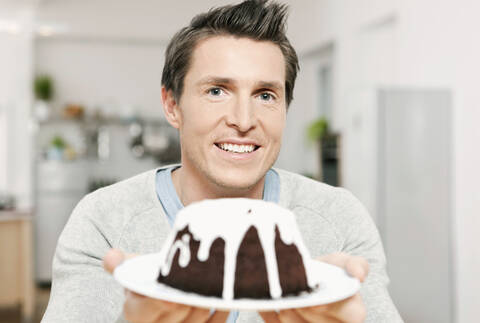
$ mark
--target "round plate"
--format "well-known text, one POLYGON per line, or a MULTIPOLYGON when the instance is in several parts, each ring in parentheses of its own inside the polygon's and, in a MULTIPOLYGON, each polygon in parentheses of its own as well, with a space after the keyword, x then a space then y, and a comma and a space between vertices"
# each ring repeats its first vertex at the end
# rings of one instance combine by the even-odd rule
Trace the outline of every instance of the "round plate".
POLYGON ((341 268, 319 261, 312 261, 315 275, 314 280, 320 287, 309 293, 305 292, 295 296, 284 297, 277 299, 242 299, 226 300, 218 297, 204 296, 175 289, 156 281, 160 267, 160 253, 140 256, 127 260, 115 269, 114 274, 115 279, 124 287, 139 294, 154 298, 172 302, 210 309, 229 310, 269 311, 312 306, 326 304, 342 300, 355 294, 361 288, 358 280, 350 276, 341 268))

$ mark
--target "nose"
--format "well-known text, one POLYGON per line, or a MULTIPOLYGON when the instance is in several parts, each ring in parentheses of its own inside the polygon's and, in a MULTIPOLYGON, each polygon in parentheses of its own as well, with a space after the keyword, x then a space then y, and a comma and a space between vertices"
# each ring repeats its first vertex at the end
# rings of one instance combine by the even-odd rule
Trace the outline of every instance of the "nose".
POLYGON ((234 104, 232 104, 230 108, 226 119, 228 125, 235 128, 241 132, 247 132, 255 127, 257 122, 257 117, 255 112, 254 105, 250 97, 237 97, 234 104))

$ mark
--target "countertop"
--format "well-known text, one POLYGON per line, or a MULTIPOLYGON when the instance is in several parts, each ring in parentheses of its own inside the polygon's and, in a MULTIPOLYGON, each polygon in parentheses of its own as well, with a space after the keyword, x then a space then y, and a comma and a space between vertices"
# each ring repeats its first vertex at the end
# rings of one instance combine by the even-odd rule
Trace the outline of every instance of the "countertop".
POLYGON ((23 210, 0 210, 0 222, 18 220, 31 220, 32 218, 32 212, 23 210))

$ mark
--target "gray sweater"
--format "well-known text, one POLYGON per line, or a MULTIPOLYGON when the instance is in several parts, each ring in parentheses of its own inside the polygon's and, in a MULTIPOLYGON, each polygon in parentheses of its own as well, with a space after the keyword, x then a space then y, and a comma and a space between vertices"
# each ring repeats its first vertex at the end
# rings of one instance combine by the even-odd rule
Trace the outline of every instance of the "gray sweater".
MULTIPOLYGON (((125 322, 122 316, 122 307, 124 299, 122 287, 102 268, 102 258, 110 248, 117 248, 129 253, 141 254, 159 252, 170 228, 155 189, 155 175, 157 170, 152 170, 96 191, 84 197, 75 208, 59 239, 53 263, 53 280, 50 300, 42 322, 46 323, 69 322, 125 322)), ((355 255, 363 256, 370 263, 370 272, 360 291, 367 308, 367 322, 403 322, 391 300, 387 290, 388 278, 385 271, 385 258, 379 234, 367 211, 353 195, 344 189, 332 187, 283 170, 276 169, 280 178, 280 205, 294 211, 305 243, 313 258, 340 251, 355 255)), ((241 311, 238 322, 262 322, 257 313, 241 311)))

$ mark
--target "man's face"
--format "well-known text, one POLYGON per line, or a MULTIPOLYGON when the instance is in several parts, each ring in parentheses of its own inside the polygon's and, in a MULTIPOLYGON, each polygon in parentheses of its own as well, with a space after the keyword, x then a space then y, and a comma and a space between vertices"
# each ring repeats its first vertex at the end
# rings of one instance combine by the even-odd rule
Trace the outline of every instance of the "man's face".
POLYGON ((217 36, 200 41, 197 45, 192 56, 191 65, 185 77, 183 93, 178 104, 179 114, 179 125, 182 153, 182 166, 187 173, 224 189, 234 192, 252 188, 261 181, 278 156, 286 117, 285 85, 285 63, 283 55, 279 47, 271 42, 260 42, 245 38, 237 38, 225 36, 217 36))

